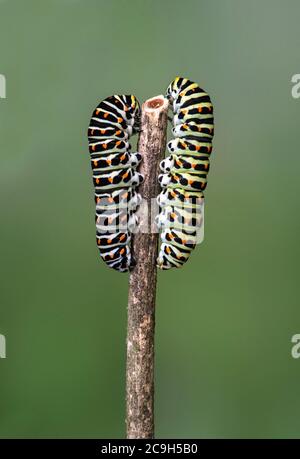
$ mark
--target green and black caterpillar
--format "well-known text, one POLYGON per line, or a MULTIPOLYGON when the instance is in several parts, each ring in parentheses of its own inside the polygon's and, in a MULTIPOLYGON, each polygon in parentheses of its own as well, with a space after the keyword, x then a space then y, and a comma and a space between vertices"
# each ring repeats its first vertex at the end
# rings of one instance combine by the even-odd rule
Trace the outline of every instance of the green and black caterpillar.
POLYGON ((160 208, 160 212, 157 218, 157 225, 161 231, 161 245, 157 261, 158 268, 166 270, 175 267, 181 267, 188 259, 197 242, 197 230, 201 224, 202 214, 201 210, 204 198, 203 192, 206 187, 209 168, 209 159, 212 149, 212 140, 214 132, 213 107, 209 95, 195 83, 185 78, 177 77, 168 87, 166 95, 169 101, 173 114, 173 131, 174 138, 166 144, 170 155, 161 162, 160 166, 163 173, 159 177, 160 186, 164 189, 157 198, 160 208))
POLYGON ((136 211, 141 201, 140 195, 136 192, 136 188, 143 180, 141 175, 135 170, 141 159, 141 155, 137 153, 132 153, 129 138, 138 129, 140 116, 140 106, 134 95, 114 95, 104 100, 97 106, 92 115, 88 130, 89 147, 95 192, 96 212, 96 242, 101 256, 108 266, 121 272, 125 272, 131 269, 134 265, 130 247, 131 235, 137 223, 136 211))

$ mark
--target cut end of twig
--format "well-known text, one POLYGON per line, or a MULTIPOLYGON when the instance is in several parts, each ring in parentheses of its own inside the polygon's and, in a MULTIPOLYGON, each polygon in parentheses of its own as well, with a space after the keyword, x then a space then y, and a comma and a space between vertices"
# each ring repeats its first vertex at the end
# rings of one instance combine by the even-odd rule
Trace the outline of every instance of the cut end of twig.
POLYGON ((145 106, 144 108, 148 111, 156 110, 165 106, 168 104, 168 100, 162 95, 159 95, 147 100, 144 105, 145 106))

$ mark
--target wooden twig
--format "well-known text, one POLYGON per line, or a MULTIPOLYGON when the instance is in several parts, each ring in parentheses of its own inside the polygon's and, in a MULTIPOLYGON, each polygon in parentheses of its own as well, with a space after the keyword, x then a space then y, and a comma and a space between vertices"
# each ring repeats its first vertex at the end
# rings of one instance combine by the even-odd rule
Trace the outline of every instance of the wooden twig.
POLYGON ((158 176, 159 172, 159 163, 163 157, 166 145, 166 140, 168 101, 161 95, 146 101, 142 107, 141 130, 138 145, 138 150, 142 155, 143 159, 141 164, 140 171, 145 177, 139 191, 144 199, 140 219, 139 231, 134 235, 133 246, 133 254, 137 264, 130 275, 129 286, 128 313, 127 346, 126 396, 127 400, 127 439, 154 438, 154 337, 155 315, 156 281, 156 264, 158 240, 158 234, 153 232, 153 224, 151 220, 151 200, 155 199, 159 192, 158 176))

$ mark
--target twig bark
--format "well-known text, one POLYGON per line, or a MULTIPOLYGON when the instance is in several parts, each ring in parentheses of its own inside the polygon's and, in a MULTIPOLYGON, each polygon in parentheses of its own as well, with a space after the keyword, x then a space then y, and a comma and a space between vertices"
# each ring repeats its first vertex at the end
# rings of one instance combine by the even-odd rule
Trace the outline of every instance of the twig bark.
POLYGON ((133 254, 137 264, 130 275, 129 286, 127 342, 127 360, 126 383, 127 413, 126 419, 127 427, 127 439, 154 438, 154 338, 155 316, 156 282, 156 264, 158 240, 158 234, 153 232, 153 226, 151 226, 151 200, 157 196, 159 192, 158 176, 159 170, 159 163, 163 156, 166 145, 166 140, 168 101, 161 95, 146 101, 142 107, 141 130, 138 145, 138 150, 142 155, 143 159, 140 170, 144 177, 144 181, 140 187, 140 192, 144 201, 142 211, 140 215, 141 219, 138 232, 134 235, 133 246, 133 254))

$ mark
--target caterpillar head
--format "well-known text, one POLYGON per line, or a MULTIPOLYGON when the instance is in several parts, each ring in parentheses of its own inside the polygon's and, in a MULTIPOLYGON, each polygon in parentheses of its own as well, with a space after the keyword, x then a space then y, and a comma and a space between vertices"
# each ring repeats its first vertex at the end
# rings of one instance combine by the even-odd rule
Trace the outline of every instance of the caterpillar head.
POLYGON ((166 92, 166 96, 170 103, 171 103, 177 98, 178 94, 177 81, 179 77, 178 77, 174 79, 168 87, 166 92))

